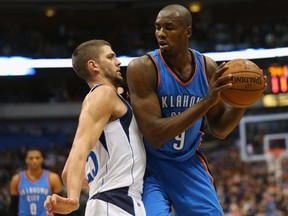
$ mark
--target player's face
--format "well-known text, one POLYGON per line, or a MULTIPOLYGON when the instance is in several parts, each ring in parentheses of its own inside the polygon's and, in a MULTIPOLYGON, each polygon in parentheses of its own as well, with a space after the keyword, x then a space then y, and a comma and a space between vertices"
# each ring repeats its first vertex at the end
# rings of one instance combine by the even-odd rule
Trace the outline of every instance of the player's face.
POLYGON ((28 151, 25 161, 28 167, 28 169, 36 170, 40 168, 42 168, 43 158, 43 157, 40 151, 34 150, 30 150, 32 151, 28 151))
POLYGON ((181 49, 181 47, 186 48, 187 44, 187 30, 181 23, 179 19, 181 19, 179 14, 176 12, 160 11, 156 19, 155 24, 155 35, 159 45, 159 47, 162 53, 170 55, 176 54, 178 49, 181 49))
POLYGON ((103 46, 102 48, 102 52, 99 57, 99 70, 103 72, 103 76, 107 78, 109 80, 117 87, 121 85, 123 81, 123 79, 121 73, 120 66, 121 62, 116 58, 116 55, 110 46, 103 46))

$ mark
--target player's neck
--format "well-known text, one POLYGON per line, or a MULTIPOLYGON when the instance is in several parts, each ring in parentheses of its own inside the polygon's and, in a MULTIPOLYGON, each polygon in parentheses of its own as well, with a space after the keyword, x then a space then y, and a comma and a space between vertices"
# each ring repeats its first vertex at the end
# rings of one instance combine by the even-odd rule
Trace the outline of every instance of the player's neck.
POLYGON ((176 68, 181 71, 183 68, 187 67, 187 65, 193 64, 193 60, 192 55, 189 49, 185 52, 179 53, 176 55, 168 55, 162 54, 162 55, 164 59, 167 64, 174 68, 176 68))
POLYGON ((118 87, 114 87, 116 86, 114 85, 110 82, 99 81, 97 82, 87 82, 89 87, 90 87, 91 90, 93 88, 97 85, 107 85, 114 89, 116 92, 117 88, 118 87))
POLYGON ((43 173, 43 169, 41 167, 40 169, 35 170, 27 169, 26 171, 26 175, 30 178, 28 179, 34 180, 38 179, 43 173))

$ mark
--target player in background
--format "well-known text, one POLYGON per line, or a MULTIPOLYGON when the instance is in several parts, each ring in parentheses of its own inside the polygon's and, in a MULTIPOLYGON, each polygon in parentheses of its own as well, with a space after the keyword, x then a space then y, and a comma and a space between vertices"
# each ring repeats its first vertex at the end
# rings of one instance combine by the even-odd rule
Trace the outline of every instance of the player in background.
POLYGON ((79 208, 79 198, 82 187, 89 188, 89 199, 86 206, 85 216, 97 215, 135 215, 142 216, 146 215, 142 201, 143 179, 146 166, 146 157, 142 135, 139 130, 130 105, 117 93, 117 89, 121 84, 123 80, 120 70, 120 63, 111 47, 109 43, 103 40, 91 40, 79 45, 74 52, 72 58, 73 67, 78 76, 86 81, 91 89, 84 99, 79 119, 79 123, 71 150, 65 165, 62 175, 63 182, 67 187, 67 198, 56 195, 48 196, 44 205, 49 213, 54 213, 67 214, 79 208))
POLYGON ((10 188, 11 202, 9 208, 9 216, 34 216, 47 216, 46 209, 42 206, 47 196, 53 193, 60 193, 62 189, 62 185, 60 177, 57 173, 52 172, 42 167, 44 159, 41 150, 33 147, 28 150, 26 154, 25 162, 28 168, 14 175, 10 183, 10 188))
POLYGON ((214 60, 188 47, 189 40, 192 35, 192 20, 191 13, 183 5, 173 4, 165 7, 158 13, 155 23, 155 35, 160 48, 130 62, 127 69, 127 79, 131 103, 140 129, 144 136, 147 156, 147 168, 144 181, 143 201, 145 206, 147 215, 152 216, 160 215, 162 216, 171 215, 171 206, 173 206, 178 216, 184 216, 209 215, 218 216, 223 214, 214 185, 214 180, 208 168, 208 164, 200 149, 202 142, 203 130, 202 126, 205 124, 216 138, 224 139, 238 124, 245 111, 245 108, 235 108, 224 104, 220 98, 221 91, 232 86, 232 75, 220 76, 228 67, 225 62, 218 66, 214 60))

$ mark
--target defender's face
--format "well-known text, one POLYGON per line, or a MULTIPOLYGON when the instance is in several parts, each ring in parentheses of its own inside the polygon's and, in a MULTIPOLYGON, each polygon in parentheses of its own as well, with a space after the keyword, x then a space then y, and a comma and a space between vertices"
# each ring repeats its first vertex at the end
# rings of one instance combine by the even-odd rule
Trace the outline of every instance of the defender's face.
POLYGON ((176 50, 178 46, 179 47, 184 46, 187 42, 187 35, 186 28, 184 28, 180 21, 180 17, 179 13, 176 12, 160 11, 156 19, 155 24, 155 35, 159 45, 159 47, 162 53, 168 54, 172 54, 177 51, 176 50))
POLYGON ((122 84, 123 80, 123 79, 120 68, 121 63, 116 57, 116 55, 110 46, 106 46, 106 45, 102 47, 102 51, 99 57, 99 68, 100 70, 103 74, 103 76, 110 80, 113 84, 117 87, 122 84))

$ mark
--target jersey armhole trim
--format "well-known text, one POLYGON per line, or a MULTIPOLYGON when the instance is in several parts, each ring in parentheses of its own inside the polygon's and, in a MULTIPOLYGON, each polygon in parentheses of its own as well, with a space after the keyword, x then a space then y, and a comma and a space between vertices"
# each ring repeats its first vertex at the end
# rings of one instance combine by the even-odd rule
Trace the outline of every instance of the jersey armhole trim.
POLYGON ((151 53, 148 53, 147 55, 149 59, 151 59, 152 62, 154 66, 156 74, 156 81, 157 85, 155 86, 155 90, 156 90, 158 89, 160 85, 160 80, 161 82, 160 77, 160 72, 157 64, 155 59, 154 58, 151 53))
POLYGON ((207 76, 207 63, 206 56, 202 54, 201 53, 202 58, 203 68, 204 74, 206 78, 206 81, 209 87, 209 84, 207 76))

